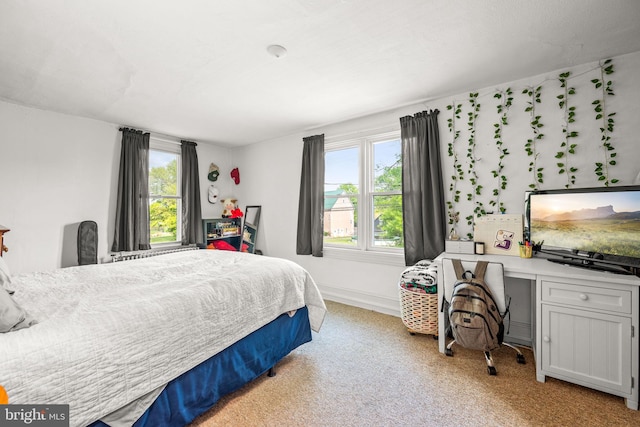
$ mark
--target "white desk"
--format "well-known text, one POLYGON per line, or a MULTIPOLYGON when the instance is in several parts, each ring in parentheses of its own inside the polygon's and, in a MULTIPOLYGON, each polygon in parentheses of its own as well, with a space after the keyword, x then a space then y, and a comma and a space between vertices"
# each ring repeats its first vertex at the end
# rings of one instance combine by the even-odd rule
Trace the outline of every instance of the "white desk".
POLYGON ((624 397, 628 408, 638 410, 639 366, 640 362, 639 345, 639 303, 640 277, 609 273, 553 263, 543 258, 526 259, 510 256, 443 253, 434 260, 438 264, 439 344, 440 353, 445 351, 444 313, 442 313, 442 258, 458 258, 464 261, 484 260, 503 264, 505 277, 517 278, 529 280, 535 290, 535 298, 532 302, 532 345, 535 359, 537 380, 543 382, 549 376, 624 397))

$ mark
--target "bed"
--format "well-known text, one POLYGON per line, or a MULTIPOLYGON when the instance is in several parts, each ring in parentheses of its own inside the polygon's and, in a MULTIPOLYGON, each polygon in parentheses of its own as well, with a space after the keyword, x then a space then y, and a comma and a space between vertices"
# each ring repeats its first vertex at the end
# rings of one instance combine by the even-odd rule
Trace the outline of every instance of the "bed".
POLYGON ((70 426, 171 425, 185 425, 212 406, 222 396, 269 370, 279 360, 299 345, 311 340, 311 330, 319 331, 327 310, 316 285, 306 270, 291 261, 252 254, 212 250, 195 250, 115 263, 74 267, 47 272, 23 274, 12 277, 10 285, 15 292, 11 298, 38 322, 30 327, 0 334, 0 383, 7 392, 10 404, 69 404, 70 426))

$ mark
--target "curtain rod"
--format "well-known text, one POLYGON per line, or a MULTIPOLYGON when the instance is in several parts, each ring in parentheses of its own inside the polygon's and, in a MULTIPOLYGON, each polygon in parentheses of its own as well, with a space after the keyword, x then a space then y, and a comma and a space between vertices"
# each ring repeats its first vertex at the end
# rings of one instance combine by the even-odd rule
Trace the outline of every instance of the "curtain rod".
POLYGON ((365 133, 369 133, 375 131, 381 131, 385 130, 387 132, 391 132, 395 131, 400 130, 399 121, 397 125, 393 124, 389 124, 385 126, 382 126, 365 129, 361 129, 340 134, 336 134, 328 136, 326 130, 325 133, 326 139, 330 140, 338 138, 346 138, 344 137, 365 133))
POLYGON ((153 131, 145 130, 141 130, 134 127, 125 126, 121 126, 118 131, 122 131, 125 129, 130 129, 144 133, 150 133, 150 138, 159 141, 177 145, 181 145, 181 140, 175 141, 177 140, 166 139, 169 138, 173 138, 180 139, 173 136, 155 133, 162 136, 155 136, 153 131))
POLYGON ((179 141, 175 141, 162 138, 154 136, 151 133, 150 138, 159 141, 177 145, 181 145, 181 142, 179 141))

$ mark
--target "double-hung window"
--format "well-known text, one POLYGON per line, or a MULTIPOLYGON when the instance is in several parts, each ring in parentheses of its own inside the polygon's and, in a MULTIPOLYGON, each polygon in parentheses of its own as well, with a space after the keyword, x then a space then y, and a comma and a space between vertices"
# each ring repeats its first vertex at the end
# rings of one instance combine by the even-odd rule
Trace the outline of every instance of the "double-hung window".
POLYGON ((181 217, 182 211, 181 204, 182 200, 181 193, 181 157, 179 145, 155 140, 150 140, 149 159, 149 198, 150 242, 152 246, 158 246, 164 244, 173 244, 181 242, 181 217))
POLYGON ((343 256, 350 257, 344 250, 351 250, 351 255, 357 252, 365 258, 372 254, 402 254, 404 248, 401 184, 402 172, 401 144, 399 131, 347 140, 325 142, 324 229, 324 243, 325 253, 330 254, 333 248, 343 256))

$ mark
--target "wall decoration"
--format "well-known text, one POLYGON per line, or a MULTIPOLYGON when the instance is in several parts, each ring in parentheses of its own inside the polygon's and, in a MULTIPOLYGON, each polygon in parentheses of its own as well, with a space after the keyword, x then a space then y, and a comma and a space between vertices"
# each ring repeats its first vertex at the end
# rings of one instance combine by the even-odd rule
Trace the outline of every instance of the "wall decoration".
POLYGON ((539 184, 543 183, 543 167, 538 167, 538 159, 539 153, 537 147, 537 143, 544 138, 544 134, 539 130, 544 126, 541 121, 541 116, 536 114, 536 104, 540 103, 541 86, 525 88, 522 93, 527 95, 530 99, 527 103, 525 111, 530 113, 530 125, 533 136, 529 139, 525 145, 525 150, 528 156, 532 156, 532 160, 530 161, 528 171, 533 173, 533 183, 528 186, 532 189, 537 190, 539 184))
POLYGON ((230 175, 236 185, 238 185, 240 182, 240 175, 239 170, 237 167, 231 170, 230 175))
POLYGON ((569 97, 576 94, 575 88, 568 86, 567 81, 571 75, 571 71, 559 74, 559 80, 563 89, 563 94, 556 96, 559 100, 559 106, 564 112, 562 129, 563 137, 560 149, 554 157, 559 160, 556 164, 559 169, 559 174, 565 174, 567 178, 566 189, 575 184, 576 178, 575 173, 579 170, 575 166, 571 166, 570 159, 570 155, 575 155, 577 144, 569 142, 574 138, 578 137, 579 133, 569 128, 575 121, 575 114, 576 107, 569 104, 569 97))
POLYGON ((507 215, 487 215, 476 220, 474 231, 474 240, 484 242, 484 253, 491 254, 519 256, 519 247, 518 242, 522 241, 523 231, 523 218, 522 214, 509 214, 507 215))
POLYGON ((219 170, 218 166, 213 163, 211 163, 209 169, 209 171, 207 177, 209 181, 215 182, 218 178, 219 174, 219 170))
POLYGON ((600 127, 601 137, 601 143, 604 154, 604 161, 595 163, 596 166, 595 171, 599 181, 603 181, 605 187, 620 181, 614 178, 610 178, 609 171, 610 166, 616 165, 616 153, 614 148, 611 143, 611 134, 613 133, 615 122, 613 118, 616 113, 608 113, 606 101, 608 97, 614 95, 612 88, 612 80, 605 80, 605 76, 613 73, 614 69, 610 59, 599 62, 600 74, 600 78, 590 80, 595 86, 595 88, 601 90, 601 98, 595 100, 592 104, 596 113, 595 119, 603 121, 600 127))
POLYGON ((452 181, 449 187, 450 198, 447 202, 448 216, 448 223, 451 227, 449 231, 449 239, 456 241, 459 237, 457 233, 457 225, 459 221, 459 211, 456 210, 456 206, 460 199, 460 190, 456 188, 458 181, 464 180, 464 171, 461 163, 458 158, 455 145, 460 135, 460 131, 456 129, 456 121, 460 119, 461 109, 462 105, 453 103, 447 106, 447 110, 452 112, 451 118, 447 119, 449 132, 452 134, 452 138, 448 144, 448 153, 449 157, 453 157, 453 165, 455 172, 451 177, 452 181))
MULTIPOLYGON (((449 164, 444 168, 449 190, 447 199, 448 232, 449 238, 462 236, 472 238, 474 225, 484 216, 523 210, 520 192, 548 187, 575 187, 579 181, 596 181, 604 186, 615 185, 620 181, 610 173, 618 160, 613 144, 614 116, 612 109, 613 83, 611 79, 614 69, 612 60, 604 60, 573 70, 564 70, 525 87, 489 90, 485 92, 468 92, 464 100, 452 100, 447 108, 451 114, 447 120, 450 136, 447 148, 449 164), (605 157, 595 164, 595 178, 585 165, 589 163, 586 153, 602 149, 605 157), (580 121, 581 112, 590 105, 595 113, 597 127, 580 121), (493 97, 496 108, 480 114, 482 97, 493 97), (550 87, 548 81, 561 87, 552 97, 542 96, 542 90, 550 87), (584 88, 596 88, 598 95, 596 101, 584 88), (460 119, 463 114, 467 115, 467 126, 462 125, 460 119), (522 97, 512 96, 515 91, 523 93, 522 97), (513 147, 522 147, 525 139, 524 152, 513 147), (554 167, 557 173, 547 174, 554 167)), ((592 182, 583 186, 595 186, 592 182)))
POLYGON ((491 171, 493 175, 498 181, 497 187, 493 191, 494 199, 489 202, 490 205, 496 207, 500 213, 505 214, 506 208, 500 198, 501 190, 505 190, 507 186, 507 178, 503 173, 505 157, 509 154, 508 149, 504 147, 503 136, 503 128, 508 125, 508 113, 513 101, 511 88, 507 88, 506 90, 498 92, 493 96, 501 102, 496 106, 497 112, 500 116, 498 123, 494 124, 495 130, 494 135, 494 139, 499 155, 499 159, 497 168, 491 171))
MULTIPOLYGON (((479 182, 479 177, 477 173, 476 166, 477 159, 475 151, 476 145, 476 122, 479 115, 480 105, 477 101, 478 93, 469 93, 469 101, 471 109, 468 113, 468 119, 469 141, 467 153, 467 157, 469 162, 468 175, 473 190, 467 194, 467 200, 473 202, 474 206, 473 213, 466 217, 467 225, 473 225, 474 220, 474 216, 481 216, 486 214, 484 206, 479 197, 481 195, 483 186, 479 182)), ((468 238, 473 238, 472 233, 468 233, 468 238)))
POLYGON ((211 184, 208 189, 208 201, 213 204, 217 203, 219 198, 219 190, 211 184))

